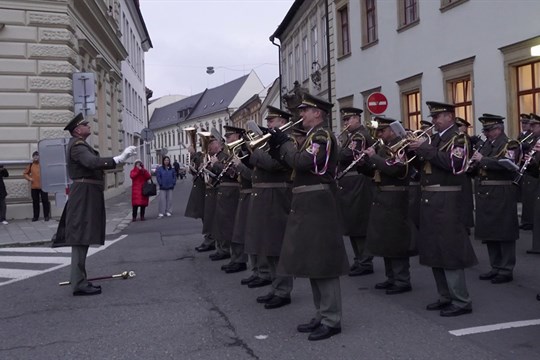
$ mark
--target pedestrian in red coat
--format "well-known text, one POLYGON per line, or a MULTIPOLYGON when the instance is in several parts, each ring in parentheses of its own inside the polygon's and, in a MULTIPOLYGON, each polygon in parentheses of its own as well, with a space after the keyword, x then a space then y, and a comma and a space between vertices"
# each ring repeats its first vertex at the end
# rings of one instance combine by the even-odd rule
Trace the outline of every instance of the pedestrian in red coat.
POLYGON ((144 222, 145 209, 148 205, 149 201, 149 197, 143 195, 142 190, 144 185, 151 177, 151 175, 144 167, 141 160, 136 160, 133 168, 130 173, 130 176, 132 180, 132 191, 133 221, 136 221, 138 209, 140 206, 140 220, 144 222))

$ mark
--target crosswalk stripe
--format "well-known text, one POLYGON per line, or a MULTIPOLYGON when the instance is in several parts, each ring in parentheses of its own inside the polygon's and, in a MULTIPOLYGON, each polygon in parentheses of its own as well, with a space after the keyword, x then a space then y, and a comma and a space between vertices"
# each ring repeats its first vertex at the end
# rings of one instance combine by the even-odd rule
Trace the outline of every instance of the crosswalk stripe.
POLYGON ((12 278, 10 279, 19 278, 26 278, 40 274, 43 271, 39 270, 34 270, 10 269, 0 268, 0 278, 12 278))
POLYGON ((71 253, 71 247, 53 248, 30 247, 10 247, 8 248, 0 248, 0 253, 7 252, 33 253, 71 253))
POLYGON ((15 263, 21 263, 44 264, 61 264, 70 262, 70 257, 33 257, 23 256, 25 257, 19 256, 0 256, 0 263, 4 262, 15 263))
MULTIPOLYGON (((6 281, 0 282, 0 286, 6 285, 49 272, 71 265, 71 256, 60 257, 50 256, 42 256, 44 257, 22 255, 18 256, 0 255, 0 262, 13 263, 44 264, 49 264, 54 265, 48 269, 40 270, 18 269, 4 268, 0 268, 0 278, 6 278, 6 281)), ((54 248, 24 247, 18 248, 0 248, 0 254, 13 253, 18 252, 22 253, 47 254, 53 253, 66 254, 71 254, 71 247, 54 248)), ((120 240, 124 239, 128 235, 120 235, 117 239, 107 240, 103 246, 97 247, 90 247, 87 256, 90 256, 107 248, 120 240)))

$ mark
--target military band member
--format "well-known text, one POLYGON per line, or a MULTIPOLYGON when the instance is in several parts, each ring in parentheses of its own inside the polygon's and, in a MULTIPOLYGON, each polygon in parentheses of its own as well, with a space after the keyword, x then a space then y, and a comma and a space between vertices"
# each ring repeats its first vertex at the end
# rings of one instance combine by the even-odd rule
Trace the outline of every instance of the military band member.
MULTIPOLYGON (((523 176, 520 182, 520 200, 522 204, 522 208, 520 224, 520 229, 525 230, 532 230, 534 219, 534 195, 539 184, 538 180, 526 172, 523 176)), ((532 116, 529 114, 520 114, 521 131, 518 139, 522 144, 522 150, 524 155, 532 149, 538 138, 540 138, 540 127, 531 125, 532 116), (535 132, 531 131, 533 127, 536 131, 535 132)))
MULTIPOLYGON (((216 154, 222 151, 222 143, 213 137, 208 137, 207 154, 201 166, 202 167, 199 172, 205 181, 205 195, 204 204, 203 227, 202 232, 207 240, 208 237, 213 240, 215 244, 214 248, 217 248, 216 238, 216 234, 213 232, 214 230, 216 203, 217 188, 213 186, 216 174, 211 171, 211 159, 216 156, 216 154), (210 173, 214 176, 213 177, 209 175, 210 173)), ((218 255, 222 256, 217 249, 216 252, 211 254, 210 256, 214 257, 218 255)))
POLYGON ((433 123, 429 121, 425 120, 421 120, 420 123, 420 130, 425 131, 427 130, 426 134, 430 137, 433 133, 432 129, 433 127, 433 123), (431 130, 428 130, 429 129, 431 130))
MULTIPOLYGON (((247 270, 247 265, 248 257, 244 250, 245 238, 245 233, 247 222, 247 216, 249 209, 249 205, 252 189, 252 185, 251 181, 252 175, 252 170, 248 163, 249 151, 246 149, 237 150, 237 154, 231 160, 233 169, 236 171, 240 187, 238 204, 235 219, 231 242, 231 262, 222 269, 227 273, 234 273, 247 270), (239 156, 244 158, 240 160, 239 156)), ((245 131, 241 129, 242 135, 245 131)))
MULTIPOLYGON (((216 252, 209 257, 213 261, 223 260, 231 257, 231 243, 239 197, 240 184, 237 177, 237 171, 232 167, 227 167, 230 156, 226 154, 222 146, 217 154, 211 158, 212 172, 217 175, 213 182, 216 189, 216 195, 214 219, 212 230, 212 234, 216 241, 216 252)), ((224 136, 227 144, 237 141, 245 130, 231 126, 224 126, 225 133, 224 136)))
MULTIPOLYGON (((272 309, 281 307, 291 303, 290 295, 293 288, 293 278, 287 275, 277 274, 276 269, 279 261, 286 225, 291 203, 291 186, 290 181, 292 170, 288 165, 275 159, 266 151, 262 149, 255 149, 250 159, 250 164, 254 167, 252 175, 252 195, 249 209, 246 239, 246 252, 256 256, 257 261, 266 259, 270 273, 270 279, 262 278, 260 273, 259 278, 248 284, 248 287, 258 287, 266 285, 271 281, 271 290, 265 295, 257 297, 257 302, 264 304, 265 309, 272 309)), ((279 128, 287 123, 293 115, 274 107, 268 106, 266 120, 269 129, 279 128)))
POLYGON ((271 138, 272 154, 294 169, 293 190, 293 198, 284 238, 278 270, 290 276, 305 277, 310 279, 316 313, 315 317, 308 323, 299 325, 297 331, 310 333, 308 339, 313 341, 325 339, 341 332, 342 303, 339 277, 348 273, 348 263, 339 219, 336 197, 335 169, 337 165, 338 147, 334 135, 324 127, 327 115, 331 110, 332 104, 306 93, 300 106, 303 126, 308 131, 307 138, 302 147, 297 149, 287 135, 277 130, 271 138))
POLYGON ((412 290, 410 279, 410 270, 409 257, 415 254, 415 247, 412 241, 410 225, 408 217, 409 196, 408 191, 408 167, 406 154, 392 149, 400 140, 389 125, 397 120, 387 117, 374 117, 378 125, 376 135, 385 144, 377 150, 370 146, 364 150, 365 161, 360 171, 370 174, 375 185, 375 189, 370 213, 366 246, 369 253, 384 258, 386 280, 375 285, 375 289, 384 289, 388 295, 404 293, 412 290))
MULTIPOLYGON (((371 179, 353 169, 340 178, 338 185, 338 203, 341 209, 344 231, 344 235, 349 236, 354 254, 354 262, 350 269, 349 276, 357 276, 373 274, 373 256, 365 254, 366 236, 373 194, 373 187, 371 179)), ((348 128, 344 134, 339 153, 338 174, 348 167, 362 152, 366 148, 371 146, 374 142, 368 130, 361 124, 361 115, 364 110, 349 107, 340 109, 343 126, 348 128)))
POLYGON ((515 251, 515 243, 519 236, 519 227, 517 211, 517 188, 511 183, 515 176, 515 169, 506 165, 508 161, 514 164, 519 161, 520 155, 519 143, 508 138, 504 132, 504 117, 490 114, 484 114, 478 119, 483 125, 483 132, 487 138, 486 143, 481 150, 474 153, 471 159, 476 170, 476 175, 479 179, 476 191, 476 219, 475 238, 484 242, 487 246, 491 267, 490 271, 479 276, 480 280, 490 280, 495 284, 512 281, 514 268, 516 260, 515 251))
MULTIPOLYGON (((540 172, 540 137, 538 137, 534 145, 524 157, 524 160, 529 162, 526 167, 526 173, 539 182, 533 193, 534 206, 533 221, 533 228, 532 226, 533 233, 532 248, 526 252, 536 254, 540 253, 540 182, 539 178, 540 172)), ((530 118, 531 131, 534 133, 540 133, 540 116, 531 113, 530 118)))
POLYGON ((53 247, 68 246, 72 247, 70 282, 74 296, 81 296, 101 294, 101 286, 95 286, 87 280, 86 261, 89 245, 103 245, 105 240, 106 220, 104 196, 104 170, 113 169, 119 164, 123 164, 131 156, 135 154, 136 146, 128 146, 120 155, 113 157, 100 157, 98 152, 85 141, 91 134, 89 122, 80 113, 67 124, 64 130, 69 131, 72 137, 67 146, 66 156, 68 173, 73 182, 70 188, 69 200, 66 204, 55 236, 53 240, 53 247))
POLYGON ((440 316, 455 316, 472 313, 472 302, 467 289, 464 269, 477 264, 477 259, 472 247, 461 216, 461 206, 460 202, 463 179, 468 160, 468 137, 464 134, 459 134, 454 115, 454 105, 429 101, 427 102, 437 133, 431 137, 431 143, 422 139, 410 143, 409 150, 416 152, 419 167, 421 175, 420 179, 421 185, 420 224, 418 242, 418 247, 420 264, 432 267, 434 277, 439 295, 439 300, 426 306, 426 310, 440 310, 440 316))
MULTIPOLYGON (((201 152, 196 152, 194 148, 191 145, 188 149, 191 162, 189 170, 193 178, 193 183, 189 198, 186 207, 184 216, 196 219, 200 219, 203 220, 204 216, 205 190, 205 180, 201 173, 200 175, 198 170, 204 163, 204 154, 201 152)), ((215 241, 212 239, 210 234, 204 234, 204 238, 203 243, 195 248, 196 251, 203 252, 215 250, 215 241)))
MULTIPOLYGON (((467 232, 470 236, 471 230, 475 225, 474 220, 474 209, 473 186, 473 182, 472 178, 468 172, 467 174, 468 176, 463 177, 462 192, 461 191, 462 199, 462 212, 463 220, 467 228, 467 232)), ((468 129, 472 126, 469 122, 464 119, 460 117, 456 117, 456 123, 458 127, 458 131, 463 134, 468 134, 468 129)), ((469 154, 473 154, 473 147, 471 143, 469 145, 469 154)))

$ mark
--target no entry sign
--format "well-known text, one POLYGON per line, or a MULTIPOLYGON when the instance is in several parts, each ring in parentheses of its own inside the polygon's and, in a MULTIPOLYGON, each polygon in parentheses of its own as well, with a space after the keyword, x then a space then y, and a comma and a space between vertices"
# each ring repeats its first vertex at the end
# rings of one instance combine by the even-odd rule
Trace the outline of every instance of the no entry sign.
POLYGON ((370 94, 367 99, 367 105, 368 109, 371 113, 375 115, 379 115, 385 112, 388 106, 388 102, 387 99, 382 93, 378 92, 373 92, 375 93, 370 94))

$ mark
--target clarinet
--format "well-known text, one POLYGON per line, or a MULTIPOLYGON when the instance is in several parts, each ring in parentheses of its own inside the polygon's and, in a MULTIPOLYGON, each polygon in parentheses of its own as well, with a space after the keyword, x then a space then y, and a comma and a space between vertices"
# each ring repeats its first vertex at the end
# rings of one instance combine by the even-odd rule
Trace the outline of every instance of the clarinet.
POLYGON ((527 155, 529 156, 528 159, 525 160, 522 166, 519 170, 517 175, 516 176, 513 181, 513 184, 519 186, 519 183, 525 172, 527 168, 530 163, 532 158, 536 152, 535 150, 531 150, 527 155))
MULTIPOLYGON (((488 140, 487 138, 476 150, 475 148, 475 153, 478 152, 482 151, 481 150, 487 142, 488 140)), ((467 169, 471 167, 474 164, 475 160, 471 159, 470 159, 467 164, 467 169)))
MULTIPOLYGON (((344 177, 346 173, 347 173, 353 168, 363 159, 366 154, 367 153, 362 153, 358 158, 353 160, 341 173, 336 176, 336 179, 339 180, 344 177)), ((379 138, 371 147, 375 148, 377 146, 381 143, 381 140, 379 138)))

